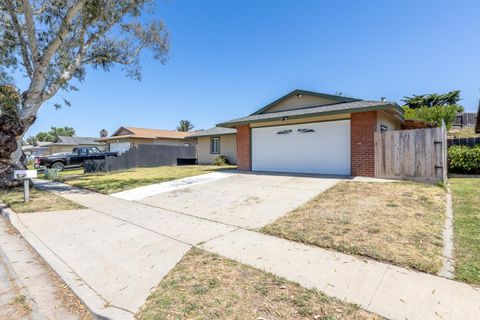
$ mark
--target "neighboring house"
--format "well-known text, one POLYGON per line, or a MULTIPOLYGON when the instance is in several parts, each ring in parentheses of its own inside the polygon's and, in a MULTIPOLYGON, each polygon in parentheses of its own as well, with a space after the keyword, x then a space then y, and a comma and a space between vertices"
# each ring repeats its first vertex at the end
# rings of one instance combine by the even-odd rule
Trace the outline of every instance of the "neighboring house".
POLYGON ((456 116, 455 123, 454 121, 453 127, 458 128, 476 127, 477 117, 477 113, 473 112, 465 112, 463 113, 458 113, 456 116))
POLYGON ((95 140, 99 139, 95 137, 85 137, 71 136, 73 137, 65 136, 60 136, 52 143, 47 144, 43 146, 49 148, 49 154, 69 152, 72 152, 73 148, 80 146, 87 147, 91 146, 99 148, 101 150, 105 150, 105 143, 99 142, 95 140))
POLYGON ((109 137, 101 138, 97 138, 96 141, 106 142, 108 150, 122 153, 132 148, 141 144, 155 144, 166 145, 187 146, 196 144, 195 140, 189 139, 187 138, 193 132, 182 132, 170 130, 152 129, 145 128, 127 127, 122 126, 109 137))
POLYGON ((230 164, 237 164, 236 149, 236 130, 234 129, 218 127, 214 127, 207 130, 197 132, 190 135, 189 138, 193 138, 197 140, 197 158, 198 164, 212 164, 215 158, 221 155, 225 156, 228 160, 230 164))
POLYGON ((242 170, 347 175, 374 176, 374 133, 389 130, 399 130, 403 121, 403 111, 397 104, 381 101, 366 101, 347 97, 300 90, 295 90, 248 116, 221 123, 217 126, 237 129, 236 137, 237 143, 237 169, 242 170))
POLYGON ((49 153, 49 147, 45 145, 48 145, 52 143, 50 142, 38 141, 33 145, 23 145, 22 147, 22 151, 28 156, 38 157, 49 153))

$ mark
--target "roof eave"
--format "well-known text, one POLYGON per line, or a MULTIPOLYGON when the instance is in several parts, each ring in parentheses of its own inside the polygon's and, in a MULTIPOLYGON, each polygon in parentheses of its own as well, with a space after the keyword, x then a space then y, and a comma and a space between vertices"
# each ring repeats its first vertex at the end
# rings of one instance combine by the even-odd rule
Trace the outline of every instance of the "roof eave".
MULTIPOLYGON (((322 112, 318 112, 307 114, 284 116, 286 115, 269 118, 253 120, 245 121, 229 121, 217 124, 217 126, 221 127, 232 128, 242 125, 253 123, 257 123, 274 121, 281 120, 285 118, 292 119, 307 118, 319 116, 323 116, 340 114, 347 113, 353 113, 371 111, 381 110, 392 107, 397 111, 400 112, 398 109, 403 111, 400 107, 390 104, 381 105, 361 108, 354 108, 339 110, 335 110, 322 112)), ((403 121, 403 112, 401 114, 402 119, 403 121)))
POLYGON ((361 101, 361 99, 360 99, 345 97, 337 95, 333 95, 321 93, 310 91, 298 89, 296 89, 291 92, 287 94, 272 102, 251 114, 249 115, 255 115, 260 114, 267 110, 274 105, 283 101, 289 98, 298 94, 312 95, 315 96, 330 99, 341 102, 350 102, 361 101))
POLYGON ((186 138, 197 139, 195 138, 208 137, 222 136, 229 135, 236 135, 236 132, 230 132, 228 133, 213 133, 209 134, 195 135, 189 136, 186 138))

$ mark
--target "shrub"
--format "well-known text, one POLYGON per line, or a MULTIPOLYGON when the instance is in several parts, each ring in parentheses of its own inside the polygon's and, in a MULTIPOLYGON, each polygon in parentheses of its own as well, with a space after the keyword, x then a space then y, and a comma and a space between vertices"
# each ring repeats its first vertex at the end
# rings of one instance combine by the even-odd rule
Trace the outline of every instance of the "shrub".
POLYGON ((220 155, 215 158, 212 164, 218 166, 223 166, 228 165, 230 164, 228 158, 226 156, 222 155, 220 155))
POLYGON ((447 129, 450 129, 455 121, 457 112, 460 110, 460 106, 454 105, 447 105, 445 106, 422 107, 414 109, 407 107, 402 108, 406 111, 404 115, 405 119, 417 120, 421 120, 427 122, 435 122, 440 127, 443 120, 447 129))
POLYGON ((451 146, 448 150, 448 159, 449 171, 453 173, 466 173, 473 174, 480 173, 480 145, 472 147, 464 146, 457 146, 451 146))

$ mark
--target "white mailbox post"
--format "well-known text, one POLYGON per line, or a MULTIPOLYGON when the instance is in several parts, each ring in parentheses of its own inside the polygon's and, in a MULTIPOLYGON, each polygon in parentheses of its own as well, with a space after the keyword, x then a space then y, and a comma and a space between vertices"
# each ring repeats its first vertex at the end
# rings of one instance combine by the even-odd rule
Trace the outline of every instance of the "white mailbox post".
POLYGON ((29 188, 30 178, 37 178, 37 171, 35 170, 14 170, 14 179, 21 180, 23 180, 24 186, 24 201, 27 202, 29 201, 29 188))

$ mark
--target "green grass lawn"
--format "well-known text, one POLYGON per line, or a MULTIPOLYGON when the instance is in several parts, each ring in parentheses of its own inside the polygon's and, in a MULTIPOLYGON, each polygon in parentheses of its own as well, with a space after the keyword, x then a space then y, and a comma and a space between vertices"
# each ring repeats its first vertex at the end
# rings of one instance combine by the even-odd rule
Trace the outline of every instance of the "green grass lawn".
POLYGON ((455 256, 456 266, 455 264, 456 279, 478 285, 480 285, 480 178, 453 178, 449 180, 451 185, 453 200, 454 221, 455 243, 455 256))
POLYGON ((124 171, 113 172, 98 174, 83 174, 83 172, 67 171, 61 172, 59 180, 74 186, 106 194, 109 194, 126 190, 151 184, 157 183, 213 172, 218 170, 235 168, 232 166, 223 167, 215 166, 199 166, 169 166, 142 168, 137 168, 124 171))
POLYGON ((23 188, 16 188, 12 189, 0 190, 0 201, 4 202, 8 206, 13 210, 18 213, 42 212, 49 211, 57 211, 64 210, 81 209, 83 207, 73 202, 51 193, 50 192, 38 190, 34 188, 30 188, 30 201, 27 203, 24 202, 24 195, 23 188))

